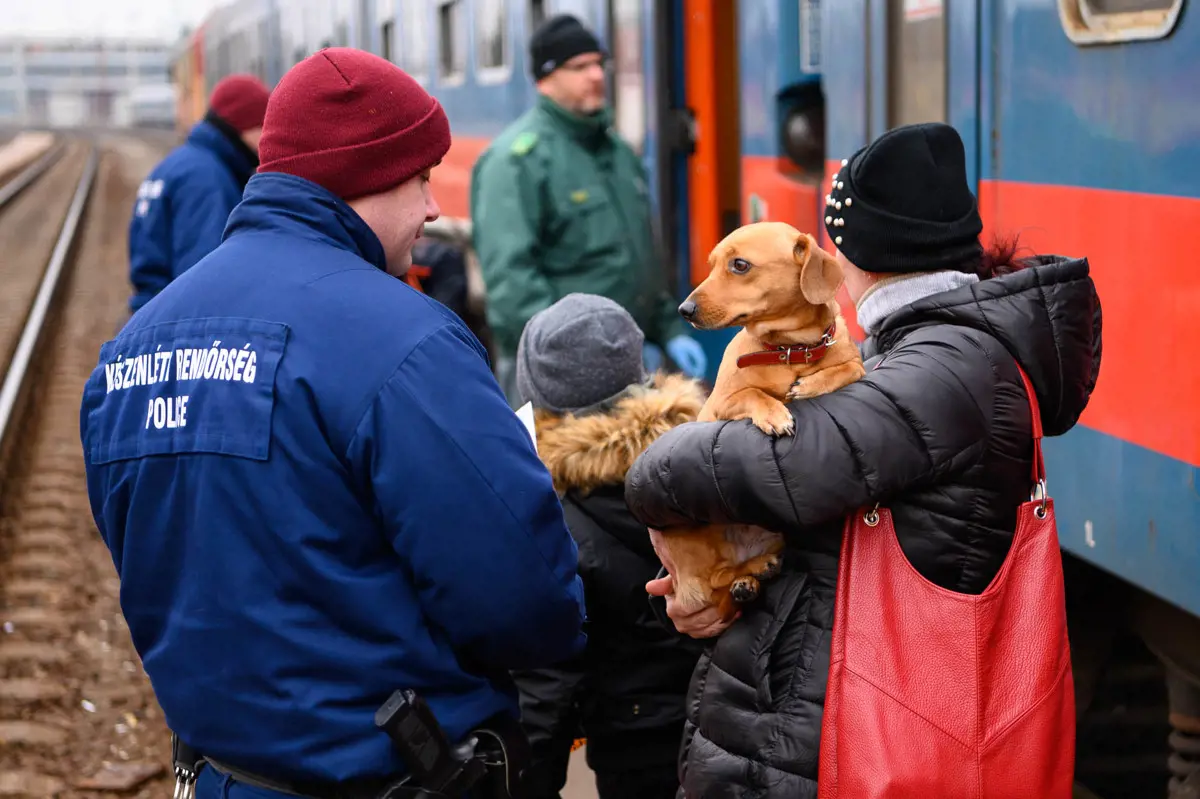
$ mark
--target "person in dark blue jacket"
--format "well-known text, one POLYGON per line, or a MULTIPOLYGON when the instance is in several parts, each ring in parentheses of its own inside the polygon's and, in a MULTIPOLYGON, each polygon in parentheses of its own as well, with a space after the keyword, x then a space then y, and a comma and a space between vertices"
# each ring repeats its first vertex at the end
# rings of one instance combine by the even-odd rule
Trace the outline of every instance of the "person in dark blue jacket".
POLYGON ((239 74, 226 77, 213 88, 206 117, 192 128, 185 143, 173 150, 139 186, 129 230, 130 279, 134 292, 128 304, 133 314, 169 284, 219 245, 229 214, 242 198, 243 189, 258 165, 257 149, 269 96, 268 88, 256 76, 239 74))
POLYGON ((383 780, 403 773, 403 763, 372 717, 396 689, 413 689, 425 699, 453 742, 490 719, 518 720, 518 698, 508 671, 554 664, 584 649, 584 601, 575 548, 549 474, 538 458, 529 433, 505 400, 478 341, 451 311, 403 283, 414 243, 439 212, 429 186, 430 171, 448 151, 451 131, 441 106, 397 66, 360 50, 322 49, 290 70, 270 98, 261 143, 262 163, 232 214, 221 246, 168 286, 103 347, 82 399, 81 432, 91 510, 120 577, 122 610, 169 726, 183 742, 210 759, 196 785, 197 797, 371 795, 383 780))

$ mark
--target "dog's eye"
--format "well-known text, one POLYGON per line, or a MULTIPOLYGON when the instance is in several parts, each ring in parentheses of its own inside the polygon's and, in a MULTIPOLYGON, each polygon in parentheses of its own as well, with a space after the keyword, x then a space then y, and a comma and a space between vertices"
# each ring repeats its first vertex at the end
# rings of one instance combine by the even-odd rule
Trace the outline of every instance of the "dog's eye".
POLYGON ((746 260, 739 258, 735 258, 730 262, 728 267, 731 272, 735 274, 745 274, 750 270, 752 265, 746 260))

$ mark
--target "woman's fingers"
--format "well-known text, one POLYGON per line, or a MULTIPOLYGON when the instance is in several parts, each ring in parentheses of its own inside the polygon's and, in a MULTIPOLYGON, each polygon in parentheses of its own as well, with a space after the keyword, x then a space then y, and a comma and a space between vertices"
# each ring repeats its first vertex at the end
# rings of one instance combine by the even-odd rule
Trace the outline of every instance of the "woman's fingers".
POLYGON ((668 573, 668 576, 657 578, 646 583, 646 590, 649 595, 667 597, 673 593, 673 579, 668 573))
POLYGON ((707 638, 719 635, 741 616, 741 611, 736 612, 730 619, 723 619, 716 607, 711 605, 690 613, 681 611, 680 606, 671 595, 667 595, 667 614, 672 620, 679 632, 695 638, 707 638))

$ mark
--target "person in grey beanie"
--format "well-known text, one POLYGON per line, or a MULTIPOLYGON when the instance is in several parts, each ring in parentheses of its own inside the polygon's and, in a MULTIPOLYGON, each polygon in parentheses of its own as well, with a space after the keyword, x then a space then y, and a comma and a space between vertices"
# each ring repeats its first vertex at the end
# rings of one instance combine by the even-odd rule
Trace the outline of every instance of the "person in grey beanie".
POLYGON ((517 347, 515 380, 520 402, 533 404, 538 452, 559 491, 568 527, 579 548, 579 568, 589 613, 587 649, 577 658, 554 668, 514 673, 521 700, 522 725, 530 739, 534 759, 525 774, 523 788, 530 799, 557 799, 564 783, 573 741, 580 732, 586 739, 586 755, 602 799, 673 799, 678 788, 676 765, 685 715, 684 700, 701 644, 662 627, 647 598, 644 585, 661 569, 646 528, 633 518, 624 502, 624 477, 631 464, 654 440, 674 426, 695 419, 706 397, 698 383, 681 375, 646 374, 642 357, 643 334, 631 315, 617 303, 601 296, 571 293, 532 317, 524 329, 517 347))

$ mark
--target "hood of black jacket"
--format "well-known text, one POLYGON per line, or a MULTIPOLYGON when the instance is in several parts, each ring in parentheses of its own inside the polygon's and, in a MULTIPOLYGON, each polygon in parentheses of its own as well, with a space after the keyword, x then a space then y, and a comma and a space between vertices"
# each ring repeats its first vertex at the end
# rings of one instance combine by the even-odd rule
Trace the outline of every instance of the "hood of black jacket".
POLYGON ((1027 268, 957 289, 928 296, 884 319, 873 343, 881 353, 889 350, 909 331, 932 324, 952 324, 984 331, 1002 342, 1029 376, 1037 394, 1045 435, 1062 435, 1078 421, 1097 382, 1101 359, 1102 310, 1086 258, 1074 259, 1049 255, 1029 259, 1027 268))

